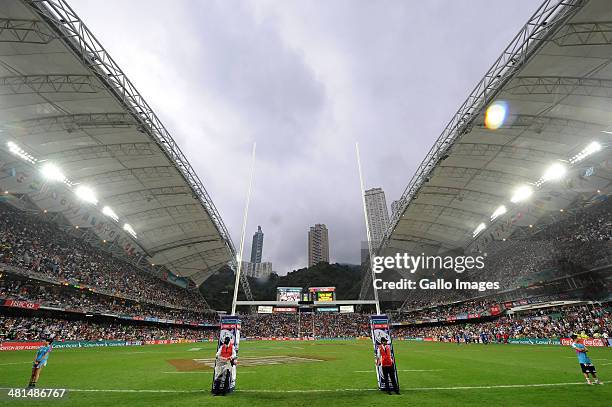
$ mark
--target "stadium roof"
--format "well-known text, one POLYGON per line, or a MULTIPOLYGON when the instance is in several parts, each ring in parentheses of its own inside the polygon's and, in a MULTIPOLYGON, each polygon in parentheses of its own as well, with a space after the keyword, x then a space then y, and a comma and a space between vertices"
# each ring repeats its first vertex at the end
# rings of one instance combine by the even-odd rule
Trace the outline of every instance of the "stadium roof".
POLYGON ((455 249, 477 249, 486 240, 507 238, 519 227, 534 225, 546 214, 559 213, 578 199, 592 199, 599 192, 609 194, 612 175, 610 152, 612 120, 612 3, 608 0, 546 0, 509 45, 461 106, 423 161, 405 189, 381 247, 382 252, 397 251, 440 253, 455 249), (513 195, 521 185, 531 188, 534 195, 521 202, 512 202, 513 195), (553 180, 564 171, 568 172, 562 180, 553 180), (544 175, 552 165, 556 165, 549 174, 544 175), (488 109, 488 122, 485 126, 485 115, 488 109))
MULTIPOLYGON (((127 250, 134 249, 150 262, 164 266, 178 276, 188 277, 199 284, 220 267, 234 259, 233 244, 220 216, 200 180, 178 146, 148 105, 98 41, 63 0, 5 0, 0 7, 0 167, 8 176, 0 176, 0 185, 12 194, 24 194, 41 209, 62 213, 73 225, 91 229, 100 238, 108 238, 127 250), (82 186, 92 188, 98 204, 88 204, 77 198, 75 192, 82 186), (58 182, 41 181, 41 169, 58 182), (45 168, 51 162, 55 167, 45 168)), ((87 198, 89 191, 81 189, 80 196, 87 198)))

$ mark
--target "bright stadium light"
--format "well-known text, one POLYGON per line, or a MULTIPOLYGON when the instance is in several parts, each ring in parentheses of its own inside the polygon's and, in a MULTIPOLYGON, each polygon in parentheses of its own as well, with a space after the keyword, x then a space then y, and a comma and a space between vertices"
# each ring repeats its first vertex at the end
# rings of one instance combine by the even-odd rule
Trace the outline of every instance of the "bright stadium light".
POLYGON ((119 218, 117 214, 108 206, 104 206, 102 210, 102 212, 105 216, 109 217, 115 221, 116 222, 118 222, 119 218))
POLYGON ((132 237, 137 238, 137 234, 136 233, 131 225, 126 223, 126 224, 123 225, 123 230, 129 233, 132 237))
POLYGON ((473 233, 473 237, 475 237, 480 233, 486 228, 486 224, 483 222, 484 223, 480 223, 476 228, 473 233))
POLYGON ((6 143, 8 148, 10 152, 15 155, 24 160, 33 164, 35 164, 38 160, 24 150, 15 143, 10 141, 6 143))
POLYGON ((507 208, 503 205, 501 205, 495 210, 491 216, 491 221, 493 221, 500 216, 506 213, 507 212, 507 208))
POLYGON ((492 104, 486 109, 485 116, 485 125, 487 129, 493 130, 497 129, 503 125, 505 121, 507 112, 507 103, 502 101, 497 101, 492 104))
POLYGON ((46 180, 57 182, 65 182, 66 178, 62 171, 54 164, 50 162, 46 162, 41 168, 41 173, 46 180))
POLYGON ((559 180, 564 177, 567 171, 566 167, 560 163, 554 163, 547 169, 542 177, 539 182, 541 183, 551 181, 555 181, 559 180))
POLYGON ((511 198, 511 202, 514 203, 518 203, 523 201, 529 198, 533 193, 533 189, 532 187, 527 185, 523 185, 515 189, 515 190, 511 198))
POLYGON ((589 156, 598 152, 602 149, 602 148, 601 144, 595 141, 593 141, 577 154, 569 159, 570 163, 573 164, 583 160, 589 156))
POLYGON ((75 192, 78 197, 82 200, 89 203, 96 205, 98 202, 98 200, 93 190, 87 186, 81 185, 82 186, 78 186, 75 192))

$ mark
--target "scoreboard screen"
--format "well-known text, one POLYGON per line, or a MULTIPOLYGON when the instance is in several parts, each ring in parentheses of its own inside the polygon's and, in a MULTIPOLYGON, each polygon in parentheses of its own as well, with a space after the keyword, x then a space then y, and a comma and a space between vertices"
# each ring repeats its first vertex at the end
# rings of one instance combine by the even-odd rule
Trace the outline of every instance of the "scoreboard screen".
POLYGON ((301 300, 302 294, 302 288, 298 287, 277 287, 277 301, 288 302, 297 302, 301 300))
POLYGON ((317 292, 316 295, 317 301, 328 302, 330 302, 334 300, 333 296, 333 292, 317 292))

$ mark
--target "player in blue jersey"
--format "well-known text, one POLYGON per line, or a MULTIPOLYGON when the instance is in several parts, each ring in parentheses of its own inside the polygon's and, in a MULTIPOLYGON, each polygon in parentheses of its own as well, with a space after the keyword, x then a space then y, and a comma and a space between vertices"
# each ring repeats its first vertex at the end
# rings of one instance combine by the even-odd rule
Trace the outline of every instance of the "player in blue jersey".
POLYGON ((571 346, 576 352, 581 369, 589 385, 594 384, 603 384, 597 377, 596 373, 596 369, 591 360, 587 354, 588 350, 584 344, 578 342, 578 338, 575 334, 571 336, 572 342, 571 346), (594 380, 592 383, 588 375, 590 374, 594 380))
POLYGON ((41 370, 47 363, 50 352, 51 354, 52 348, 53 338, 49 338, 45 341, 45 345, 41 346, 38 350, 35 359, 33 363, 32 372, 31 378, 28 387, 32 388, 35 387, 40 375, 41 370))

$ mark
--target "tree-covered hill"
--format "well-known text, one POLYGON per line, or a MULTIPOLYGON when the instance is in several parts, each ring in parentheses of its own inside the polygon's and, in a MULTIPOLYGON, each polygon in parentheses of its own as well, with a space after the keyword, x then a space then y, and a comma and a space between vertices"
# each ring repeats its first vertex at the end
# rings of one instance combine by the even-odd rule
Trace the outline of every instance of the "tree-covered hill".
MULTIPOLYGON (((279 276, 273 273, 269 278, 260 280, 249 278, 250 286, 255 300, 276 300, 276 287, 305 287, 332 286, 336 287, 337 299, 356 299, 359 294, 362 277, 362 272, 360 266, 354 265, 321 263, 312 267, 292 271, 285 276, 279 276)), ((234 284, 234 274, 230 268, 224 268, 208 279, 200 286, 200 290, 211 307, 217 310, 230 311, 234 284)), ((239 290, 239 299, 245 299, 242 290, 239 290)))

